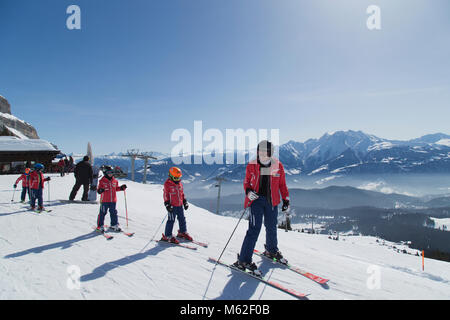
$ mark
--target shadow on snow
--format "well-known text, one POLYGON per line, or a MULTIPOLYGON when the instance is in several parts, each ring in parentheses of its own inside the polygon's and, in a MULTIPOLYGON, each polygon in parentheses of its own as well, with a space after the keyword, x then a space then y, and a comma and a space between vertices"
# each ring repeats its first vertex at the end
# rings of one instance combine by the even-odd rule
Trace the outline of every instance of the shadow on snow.
POLYGON ((106 275, 110 271, 116 268, 124 266, 146 258, 147 257, 152 255, 156 255, 160 252, 170 247, 168 246, 160 246, 158 245, 153 248, 143 252, 140 252, 136 254, 124 257, 114 261, 104 263, 104 264, 97 267, 91 273, 81 276, 80 279, 81 282, 91 281, 102 277, 106 275))
POLYGON ((99 233, 94 232, 90 232, 90 233, 68 240, 58 242, 51 244, 28 249, 23 251, 18 252, 4 256, 5 259, 14 258, 22 256, 33 253, 37 254, 49 250, 58 248, 62 249, 66 249, 71 247, 74 243, 81 241, 82 241, 96 237, 100 235, 99 233))

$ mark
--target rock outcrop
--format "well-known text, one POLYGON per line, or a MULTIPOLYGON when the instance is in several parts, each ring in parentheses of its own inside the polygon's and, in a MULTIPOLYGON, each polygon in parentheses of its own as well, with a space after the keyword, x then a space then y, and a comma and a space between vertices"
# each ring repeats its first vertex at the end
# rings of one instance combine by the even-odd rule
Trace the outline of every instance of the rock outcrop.
POLYGON ((8 101, 4 97, 0 96, 0 135, 4 135, 15 136, 22 138, 39 139, 36 129, 31 125, 24 121, 16 117, 11 114, 11 107, 8 101))
POLYGON ((0 112, 4 113, 11 114, 11 110, 9 102, 4 98, 5 97, 0 96, 0 112))

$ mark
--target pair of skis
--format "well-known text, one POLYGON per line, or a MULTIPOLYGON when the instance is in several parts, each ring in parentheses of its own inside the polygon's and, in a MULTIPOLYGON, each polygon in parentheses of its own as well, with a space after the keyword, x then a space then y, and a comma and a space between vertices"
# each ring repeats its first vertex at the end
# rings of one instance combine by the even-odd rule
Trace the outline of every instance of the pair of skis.
POLYGON ((40 214, 44 212, 48 213, 53 211, 51 209, 49 210, 45 209, 41 210, 37 209, 29 209, 30 212, 32 212, 40 214))
MULTIPOLYGON (((251 271, 247 270, 243 270, 231 264, 226 263, 210 257, 208 261, 227 267, 233 270, 236 270, 245 274, 275 288, 293 296, 300 299, 306 299, 309 294, 300 293, 292 289, 284 287, 280 284, 255 274, 251 271)), ((255 249, 254 253, 259 256, 269 260, 274 263, 282 265, 296 273, 306 277, 311 280, 323 286, 326 285, 329 280, 313 274, 302 269, 291 265, 288 263, 283 263, 271 258, 267 256, 255 249)))
MULTIPOLYGON (((94 231, 102 235, 108 240, 112 240, 114 237, 106 231, 102 231, 102 232, 97 231, 97 227, 93 227, 94 231)), ((136 233, 132 232, 127 232, 123 230, 114 233, 121 233, 127 236, 127 237, 131 237, 136 233)), ((106 229, 108 226, 105 225, 106 229)))
POLYGON ((192 243, 197 245, 201 247, 208 247, 208 244, 194 240, 190 241, 184 241, 179 243, 175 243, 159 240, 152 240, 158 243, 163 243, 171 245, 184 247, 184 248, 192 250, 197 250, 197 247, 188 245, 188 244, 185 243, 192 243))
POLYGON ((231 264, 228 264, 222 261, 220 261, 214 258, 210 257, 207 261, 214 263, 219 264, 247 275, 259 281, 279 290, 286 293, 299 299, 307 299, 308 294, 298 292, 292 289, 288 288, 285 287, 278 283, 260 276, 255 275, 254 273, 248 270, 243 270, 231 264))

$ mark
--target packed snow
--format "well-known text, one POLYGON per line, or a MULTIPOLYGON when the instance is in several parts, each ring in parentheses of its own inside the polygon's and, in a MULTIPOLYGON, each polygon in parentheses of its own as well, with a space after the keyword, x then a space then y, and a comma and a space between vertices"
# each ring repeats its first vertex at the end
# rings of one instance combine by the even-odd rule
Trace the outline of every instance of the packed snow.
MULTIPOLYGON (((208 257, 218 258, 237 222, 236 218, 219 216, 191 204, 186 213, 188 231, 196 240, 210 243, 208 248, 199 247, 195 250, 151 242, 152 237, 159 239, 163 231, 166 213, 163 205, 161 185, 143 184, 122 180, 128 187, 126 191, 129 225, 128 230, 137 233, 131 238, 116 233, 110 242, 93 231, 99 209, 99 204, 65 203, 58 200, 67 199, 74 182, 73 174, 63 177, 51 173, 50 189, 46 182, 44 193, 44 205, 53 211, 39 214, 27 210, 27 206, 18 202, 19 192, 13 193, 13 185, 18 175, 0 175, 0 299, 196 299, 286 300, 295 298, 245 275, 208 262, 208 257)), ((298 274, 255 256, 254 260, 267 278, 289 288, 308 294, 310 300, 337 299, 450 299, 450 263, 425 258, 425 270, 422 271, 421 258, 412 254, 400 254, 372 237, 356 236, 340 237, 338 241, 329 239, 327 235, 308 234, 278 230, 279 248, 290 263, 330 280, 327 286, 322 286, 298 274)), ((235 262, 249 222, 242 219, 222 258, 226 262, 235 262)), ((127 230, 124 192, 118 192, 119 223, 127 230)), ((263 226, 256 248, 263 251, 265 232, 263 226)), ((76 198, 81 197, 81 189, 76 198)), ((105 222, 109 223, 108 215, 105 222)))
POLYGON ((435 225, 434 227, 437 229, 448 231, 450 231, 450 218, 430 218, 434 221, 435 225))

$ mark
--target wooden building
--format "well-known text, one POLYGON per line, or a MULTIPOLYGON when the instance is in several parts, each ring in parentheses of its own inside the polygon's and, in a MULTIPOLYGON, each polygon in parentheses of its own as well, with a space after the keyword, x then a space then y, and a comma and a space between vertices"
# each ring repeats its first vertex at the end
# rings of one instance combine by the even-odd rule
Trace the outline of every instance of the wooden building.
POLYGON ((0 136, 0 174, 17 173, 22 172, 25 167, 29 167, 36 163, 42 163, 46 168, 51 169, 52 161, 60 152, 57 148, 45 140, 37 139, 22 139, 10 136, 0 136))

